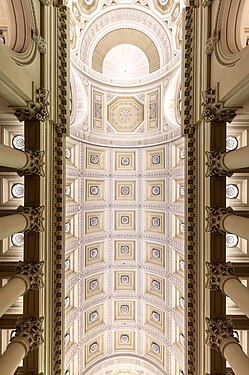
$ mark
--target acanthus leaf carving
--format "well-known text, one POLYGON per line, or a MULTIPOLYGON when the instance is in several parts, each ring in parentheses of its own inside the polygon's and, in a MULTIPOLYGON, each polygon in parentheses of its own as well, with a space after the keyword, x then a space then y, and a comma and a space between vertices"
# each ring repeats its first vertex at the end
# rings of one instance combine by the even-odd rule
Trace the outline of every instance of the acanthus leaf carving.
POLYGON ((226 234, 226 231, 223 226, 224 219, 229 215, 234 214, 234 210, 230 207, 224 208, 211 208, 207 206, 206 208, 207 214, 208 217, 206 219, 207 223, 206 232, 210 232, 212 233, 219 232, 225 234, 226 234))
POLYGON ((202 92, 203 100, 202 104, 203 108, 202 117, 203 118, 208 122, 214 121, 221 122, 225 121, 226 122, 232 122, 232 121, 236 115, 236 112, 237 108, 225 108, 223 102, 218 102, 216 98, 216 94, 214 89, 208 88, 210 89, 205 90, 202 92))
MULTIPOLYGON (((45 39, 41 36, 37 28, 36 28, 32 30, 32 38, 36 44, 37 46, 38 51, 42 54, 46 54, 47 50, 47 43, 45 39)), ((43 0, 42 2, 44 5, 49 5, 49 3, 47 4, 47 0, 43 0)))
POLYGON ((227 152, 225 151, 215 152, 217 151, 206 151, 207 160, 206 164, 208 168, 207 167, 206 177, 215 176, 213 175, 230 177, 233 175, 234 171, 230 170, 227 169, 223 162, 224 157, 227 152))
POLYGON ((13 278, 19 277, 24 278, 27 284, 27 289, 36 290, 40 289, 44 286, 42 269, 44 264, 44 260, 38 263, 30 262, 32 263, 27 263, 20 261, 17 267, 16 268, 17 273, 13 278))
POLYGON ((234 279, 239 280, 237 276, 235 274, 234 268, 231 262, 228 262, 224 264, 216 263, 218 264, 213 264, 209 262, 206 262, 207 271, 207 275, 206 273, 207 278, 206 287, 213 291, 223 291, 223 286, 225 282, 229 279, 234 279))
POLYGON ((43 223, 44 219, 44 212, 45 206, 35 207, 24 207, 20 205, 17 209, 17 212, 21 214, 25 217, 27 221, 27 225, 25 231, 26 232, 27 231, 40 232, 45 230, 43 223))
POLYGON ((17 172, 19 176, 30 175, 38 175, 44 177, 45 175, 44 166, 45 164, 44 159, 45 151, 40 151, 38 150, 34 151, 26 150, 25 152, 28 158, 27 164, 25 166, 22 170, 18 170, 17 172))

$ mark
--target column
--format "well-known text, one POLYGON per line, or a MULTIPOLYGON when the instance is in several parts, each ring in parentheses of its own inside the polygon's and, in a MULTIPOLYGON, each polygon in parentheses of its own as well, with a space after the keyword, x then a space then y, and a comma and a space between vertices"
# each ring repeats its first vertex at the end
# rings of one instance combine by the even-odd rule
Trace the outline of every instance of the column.
POLYGON ((206 151, 207 160, 206 164, 208 168, 207 169, 206 176, 212 176, 217 175, 222 176, 226 176, 231 177, 234 172, 237 169, 245 168, 249 167, 249 146, 245 146, 236 150, 230 151, 229 152, 223 151, 219 152, 213 151, 206 151))
POLYGON ((206 218, 207 224, 206 231, 212 233, 217 232, 224 233, 229 232, 237 235, 248 240, 249 240, 249 218, 240 216, 239 215, 235 215, 233 210, 231 207, 223 208, 214 208, 206 207, 207 215, 208 217, 206 218))
POLYGON ((206 285, 210 290, 217 291, 221 291, 227 296, 232 299, 234 303, 238 306, 243 313, 249 317, 249 289, 243 285, 235 274, 234 269, 230 261, 225 264, 212 264, 206 261, 207 271, 207 281, 206 285))
POLYGON ((33 175, 35 174, 43 176, 45 175, 44 170, 44 151, 25 151, 17 150, 8 146, 0 144, 0 166, 12 168, 17 169, 20 176, 25 175, 33 175))
POLYGON ((16 214, 0 217, 0 240, 9 236, 15 233, 26 231, 32 231, 36 232, 40 231, 44 231, 43 220, 44 220, 43 215, 44 210, 44 206, 36 207, 35 208, 31 207, 27 207, 19 206, 16 214))
POLYGON ((233 325, 230 320, 217 320, 206 318, 207 326, 207 337, 206 342, 212 349, 219 350, 224 358, 229 362, 229 364, 236 375, 248 375, 249 371, 249 359, 242 349, 239 343, 237 338, 234 337, 233 330, 233 325))
POLYGON ((12 277, 7 284, 0 288, 0 317, 7 311, 9 307, 13 305, 21 295, 25 294, 29 289, 34 290, 40 289, 44 286, 42 278, 43 274, 42 269, 44 262, 34 263, 24 264, 26 263, 20 261, 16 269, 17 274, 12 277))
POLYGON ((33 350, 43 343, 42 331, 43 333, 42 324, 43 318, 32 318, 26 321, 21 319, 16 322, 15 336, 10 339, 10 343, 5 351, 0 358, 0 374, 9 375, 13 375, 20 363, 22 359, 24 359, 30 350, 33 350))

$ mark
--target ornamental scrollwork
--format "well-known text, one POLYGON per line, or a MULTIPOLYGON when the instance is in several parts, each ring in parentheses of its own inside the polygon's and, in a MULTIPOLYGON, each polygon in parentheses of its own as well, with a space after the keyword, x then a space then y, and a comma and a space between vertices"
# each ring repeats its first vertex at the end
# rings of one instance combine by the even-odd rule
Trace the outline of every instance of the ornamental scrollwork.
POLYGON ((23 108, 17 108, 15 114, 16 118, 17 117, 20 122, 26 120, 33 120, 46 121, 49 115, 48 111, 48 107, 49 103, 48 101, 49 91, 43 88, 36 89, 35 100, 33 103, 32 101, 28 102, 27 107, 23 108))
POLYGON ((34 207, 26 207, 20 206, 17 208, 17 212, 21 214, 25 217, 27 221, 27 225, 25 229, 25 232, 29 231, 36 232, 43 232, 45 229, 43 224, 44 218, 44 211, 45 207, 44 206, 34 207))
POLYGON ((29 351, 31 351, 39 347, 44 341, 42 333, 43 333, 42 325, 44 318, 38 318, 32 317, 32 318, 28 320, 22 319, 22 317, 19 317, 16 324, 15 331, 13 331, 13 335, 10 339, 11 342, 21 343, 24 347, 27 355, 29 351))

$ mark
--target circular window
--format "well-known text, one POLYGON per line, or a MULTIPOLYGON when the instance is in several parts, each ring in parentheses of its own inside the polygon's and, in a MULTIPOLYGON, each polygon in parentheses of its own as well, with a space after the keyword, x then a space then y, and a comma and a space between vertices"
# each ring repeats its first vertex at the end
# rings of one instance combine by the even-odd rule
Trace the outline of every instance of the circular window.
POLYGON ((14 184, 11 189, 12 196, 16 198, 23 198, 24 196, 24 184, 18 183, 16 184, 14 184))
POLYGON ((23 246, 24 244, 24 233, 16 233, 11 236, 11 241, 14 246, 23 246))
POLYGON ((236 247, 238 243, 239 239, 237 235, 228 233, 227 235, 226 233, 226 246, 230 248, 236 247))
POLYGON ((25 140, 23 135, 17 135, 13 137, 12 142, 13 147, 19 150, 24 150, 25 146, 25 140))
POLYGON ((239 192, 239 187, 238 189, 237 185, 233 184, 229 184, 227 185, 226 186, 226 197, 229 199, 234 199, 238 196, 239 192))
POLYGON ((238 141, 236 137, 232 136, 228 136, 226 139, 226 149, 227 151, 231 151, 237 149, 238 145, 238 141))

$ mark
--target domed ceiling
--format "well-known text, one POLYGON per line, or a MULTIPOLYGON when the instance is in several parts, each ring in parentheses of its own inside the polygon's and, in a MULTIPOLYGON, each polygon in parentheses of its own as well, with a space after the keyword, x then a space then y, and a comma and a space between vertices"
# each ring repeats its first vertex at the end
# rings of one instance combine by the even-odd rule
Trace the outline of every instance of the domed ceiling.
POLYGON ((66 305, 65 364, 66 374, 111 375, 180 375, 184 365, 184 318, 184 209, 184 143, 180 135, 180 75, 181 5, 179 1, 167 0, 73 0, 68 2, 71 12, 70 24, 71 62, 71 135, 67 138, 66 225, 66 305))

